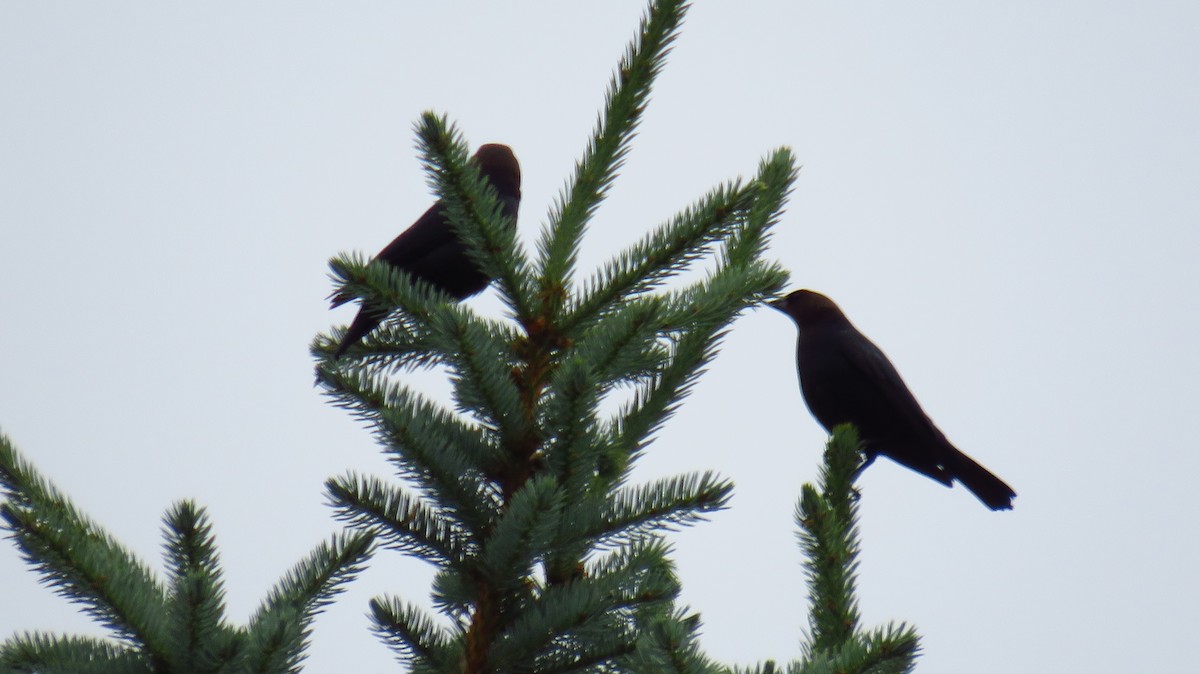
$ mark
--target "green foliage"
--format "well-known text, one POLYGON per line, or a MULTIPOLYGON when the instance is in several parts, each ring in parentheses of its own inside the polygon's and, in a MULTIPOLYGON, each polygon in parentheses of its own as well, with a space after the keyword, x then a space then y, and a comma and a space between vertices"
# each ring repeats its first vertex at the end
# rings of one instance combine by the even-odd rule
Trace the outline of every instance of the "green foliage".
POLYGON ((340 359, 333 358, 340 330, 313 342, 318 382, 336 404, 368 424, 395 468, 399 482, 351 472, 328 480, 325 490, 337 516, 360 533, 335 536, 284 576, 244 627, 226 620, 222 574, 211 527, 202 509, 187 501, 171 507, 164 519, 166 574, 162 579, 69 503, 0 436, 0 515, 22 553, 46 583, 109 629, 112 639, 23 633, 0 645, 0 670, 20 672, 298 672, 313 617, 361 570, 375 542, 434 564, 433 614, 398 596, 379 596, 369 603, 372 628, 413 672, 451 674, 680 673, 874 673, 910 671, 919 649, 916 633, 903 625, 862 632, 855 597, 857 496, 852 487, 862 459, 853 428, 838 428, 828 445, 818 487, 805 486, 796 512, 811 596, 810 639, 800 659, 781 668, 771 660, 745 670, 715 664, 698 647, 699 616, 676 604, 681 589, 663 533, 698 522, 727 505, 733 484, 711 472, 673 476, 631 485, 631 469, 688 394, 740 312, 780 293, 787 272, 764 254, 797 173, 791 152, 782 147, 761 160, 754 176, 719 185, 584 278, 576 267, 581 240, 626 157, 654 82, 677 35, 687 4, 662 0, 652 5, 611 80, 604 109, 570 180, 552 207, 531 257, 469 157, 467 142, 445 117, 426 112, 417 125, 418 146, 433 188, 472 259, 492 280, 508 311, 505 320, 482 317, 409 273, 352 254, 330 261, 338 300, 355 299, 391 311, 386 321, 340 359), (403 384, 397 374, 437 365, 448 371, 455 405, 448 407, 403 384))
POLYGON ((641 23, 638 36, 627 48, 609 85, 605 106, 572 179, 553 207, 538 243, 540 256, 538 289, 543 311, 557 318, 571 289, 569 285, 578 255, 578 249, 587 225, 623 163, 649 97, 652 83, 664 65, 687 8, 684 2, 654 2, 641 23))
POLYGON ((377 532, 388 547, 423 558, 439 568, 432 593, 442 621, 395 596, 377 598, 370 607, 376 630, 413 671, 484 672, 663 671, 711 671, 692 641, 698 621, 674 606, 679 587, 661 533, 699 521, 726 504, 733 485, 712 474, 676 476, 645 485, 627 485, 631 468, 694 384, 738 314, 782 290, 787 272, 762 258, 770 229, 776 223, 796 173, 791 153, 781 148, 762 161, 755 176, 717 187, 581 281, 576 266, 580 241, 623 162, 654 81, 676 36, 686 7, 682 2, 657 2, 652 6, 614 75, 596 130, 543 228, 532 260, 510 232, 460 133, 442 117, 428 112, 417 126, 418 143, 436 195, 447 205, 448 218, 508 307, 508 320, 483 318, 401 271, 348 254, 331 261, 336 294, 393 309, 380 327, 338 361, 330 357, 340 332, 314 341, 318 378, 333 400, 369 425, 404 479, 400 484, 352 474, 328 482, 329 499, 345 522, 377 532), (456 407, 449 409, 398 382, 395 374, 436 364, 447 368, 456 407), (699 268, 706 272, 690 285, 668 285, 680 272, 699 268), (619 389, 625 401, 605 405, 619 389))
POLYGON ((298 672, 314 617, 362 567, 371 552, 373 536, 368 533, 342 534, 319 546, 278 583, 246 626, 234 626, 226 620, 222 574, 210 524, 203 510, 186 500, 171 507, 164 518, 166 577, 162 581, 100 527, 89 520, 17 453, 9 439, 0 435, 0 483, 4 496, 0 517, 25 558, 55 592, 77 604, 112 633, 112 640, 38 633, 19 634, 0 645, 0 672, 184 673, 298 672))
POLYGON ((857 495, 852 484, 864 462, 856 429, 849 424, 836 427, 827 447, 817 486, 804 485, 796 513, 801 546, 807 557, 805 564, 810 593, 810 641, 806 646, 805 658, 787 669, 793 674, 910 672, 919 652, 919 639, 911 627, 890 625, 870 633, 860 632, 855 586, 859 548, 857 528, 857 495))
POLYGON ((869 632, 860 630, 855 587, 859 547, 857 529, 857 493, 852 484, 865 463, 857 432, 851 424, 836 427, 826 447, 817 485, 804 484, 796 512, 801 547, 806 556, 805 567, 810 593, 810 640, 804 645, 802 658, 782 666, 774 661, 765 661, 749 668, 735 667, 724 670, 729 674, 902 674, 912 671, 920 651, 919 638, 911 626, 890 624, 869 632))

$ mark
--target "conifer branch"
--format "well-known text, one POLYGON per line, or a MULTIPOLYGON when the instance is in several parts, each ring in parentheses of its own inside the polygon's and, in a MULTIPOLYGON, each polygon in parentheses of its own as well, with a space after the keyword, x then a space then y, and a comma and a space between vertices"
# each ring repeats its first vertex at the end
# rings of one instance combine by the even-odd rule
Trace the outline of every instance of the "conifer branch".
POLYGON ((247 631, 246 662, 254 663, 255 671, 297 671, 307 645, 311 622, 342 590, 345 584, 361 573, 373 550, 374 536, 367 532, 337 534, 318 546, 280 579, 251 618, 247 631))
POLYGON ((679 587, 671 565, 665 556, 668 549, 658 541, 650 541, 606 556, 590 565, 585 575, 566 584, 547 587, 542 594, 499 638, 489 655, 489 661, 500 671, 511 671, 519 663, 532 662, 537 664, 537 671, 570 671, 579 666, 614 660, 631 653, 637 639, 636 612, 667 604, 678 594, 679 587))
POLYGON ((345 584, 361 573, 373 553, 374 535, 361 532, 342 532, 331 536, 329 540, 320 544, 281 578, 267 596, 256 616, 266 615, 285 606, 295 608, 307 621, 318 614, 344 589, 345 584))
POLYGON ((247 627, 230 626, 224 615, 223 591, 216 546, 204 511, 188 501, 173 506, 163 519, 169 593, 144 566, 99 527, 86 519, 73 505, 19 456, 7 438, 0 435, 0 483, 5 495, 0 511, 24 556, 62 596, 84 605, 86 611, 115 633, 116 641, 28 633, 0 644, 0 666, 6 671, 71 672, 133 672, 188 671, 225 672, 296 672, 307 644, 310 619, 359 571, 370 552, 372 535, 360 533, 341 536, 318 548, 282 580, 247 627))
POLYGON ((644 383, 631 402, 622 408, 612 428, 614 449, 619 457, 628 457, 625 462, 632 461, 650 441, 659 428, 672 416, 701 374, 703 366, 715 355, 716 345, 723 335, 716 319, 692 326, 692 330, 677 336, 670 346, 671 360, 644 383))
POLYGON ((807 559, 805 563, 810 592, 810 643, 806 645, 804 659, 789 670, 806 674, 828 673, 909 672, 920 649, 916 633, 910 627, 889 625, 870 634, 858 631, 859 616, 855 588, 859 548, 857 528, 857 494, 852 486, 864 459, 857 431, 848 423, 835 428, 826 448, 816 487, 804 485, 796 516, 800 529, 799 538, 807 559))
POLYGON ((286 672, 290 674, 298 674, 302 654, 298 647, 307 639, 307 631, 300 613, 294 606, 280 606, 274 610, 263 612, 252 621, 242 640, 242 650, 237 655, 237 662, 245 671, 266 673, 271 672, 286 672))
POLYGON ((713 355, 725 328, 739 312, 751 304, 778 291, 786 279, 786 274, 775 267, 768 267, 757 261, 766 232, 772 224, 794 177, 789 153, 781 150, 760 165, 760 174, 747 190, 752 197, 734 221, 738 226, 732 243, 728 244, 715 272, 703 282, 673 296, 672 307, 663 323, 679 325, 680 333, 668 334, 675 341, 667 347, 671 353, 671 363, 647 380, 632 404, 626 406, 618 418, 615 445, 635 453, 648 437, 664 422, 687 394, 703 366, 713 355))
MULTIPOLYGON (((342 253, 329 260, 330 278, 336 285, 332 294, 336 306, 360 297, 366 306, 380 309, 386 317, 379 327, 368 335, 364 344, 370 344, 384 336, 399 342, 397 358, 384 358, 357 344, 349 352, 370 361, 383 361, 398 369, 436 363, 441 355, 429 327, 429 317, 438 310, 445 311, 449 296, 442 289, 387 262, 367 259, 358 253, 342 253)), ((345 328, 340 328, 328 336, 318 336, 311 345, 312 355, 323 360, 332 356, 345 333, 345 328)))
POLYGON ((0 514, 26 560, 58 594, 83 606, 88 614, 129 642, 149 644, 156 652, 164 652, 167 646, 161 621, 166 612, 165 592, 144 565, 107 533, 90 521, 27 463, 21 459, 7 437, 0 435, 0 483, 6 500, 0 507, 0 514))
POLYGON ((902 625, 898 627, 893 626, 868 634, 861 634, 840 645, 835 651, 814 653, 789 670, 802 674, 906 674, 914 670, 916 657, 920 654, 919 638, 911 628, 902 625))
POLYGON ((581 240, 588 223, 622 165, 649 98, 652 84, 664 65, 688 7, 688 2, 652 2, 639 27, 639 35, 627 48, 610 82, 603 111, 582 158, 576 164, 573 178, 556 199, 538 243, 540 266, 538 273, 540 299, 551 317, 557 317, 566 298, 571 292, 570 284, 581 240))
POLYGON ((435 609, 447 616, 463 631, 468 628, 478 595, 477 580, 479 573, 467 574, 450 567, 442 568, 435 576, 432 585, 431 598, 435 609))
POLYGON ((670 477, 649 484, 623 488, 612 495, 602 519, 605 529, 601 532, 586 531, 587 537, 596 536, 595 545, 602 546, 628 544, 647 536, 660 533, 705 520, 706 515, 725 508, 733 491, 733 483, 717 477, 713 472, 670 477))
POLYGON ((591 378, 596 383, 595 394, 602 395, 619 384, 649 376, 668 355, 665 347, 660 341, 660 337, 668 329, 664 322, 664 303, 661 297, 646 297, 630 300, 582 333, 572 346, 580 361, 591 366, 591 378))
POLYGON ((726 674, 728 670, 716 664, 700 651, 697 641, 700 620, 698 615, 677 611, 671 614, 648 621, 642 627, 638 647, 635 653, 624 662, 625 669, 633 674, 726 674))
POLYGON ((433 505, 375 477, 351 474, 329 480, 326 484, 331 503, 340 519, 357 528, 377 531, 387 546, 398 551, 416 554, 442 565, 461 567, 476 550, 478 543, 465 525, 456 521, 452 513, 442 511, 433 505))
POLYGON ((0 672, 40 672, 46 674, 146 674, 152 671, 150 660, 145 655, 103 639, 80 636, 60 636, 37 632, 27 633, 12 636, 0 646, 0 672))
POLYGON ((173 506, 165 515, 163 530, 169 592, 167 616, 170 624, 166 632, 173 642, 169 652, 175 668, 199 667, 205 669, 219 668, 222 652, 229 648, 235 636, 223 623, 224 611, 224 592, 217 552, 210 525, 203 511, 190 502, 184 501, 173 506))
POLYGON ((790 148, 782 147, 760 162, 754 185, 757 192, 743 227, 732 237, 726 247, 726 257, 731 265, 747 264, 760 257, 765 251, 771 229, 777 224, 798 173, 790 148))
POLYGON ((490 539, 485 544, 481 554, 481 569, 493 588, 509 592, 521 589, 531 573, 534 562, 547 550, 556 530, 562 506, 562 496, 553 477, 548 475, 539 475, 524 483, 510 498, 504 513, 497 523, 490 539))
POLYGON ((504 300, 516 317, 533 316, 532 283, 527 255, 516 237, 515 223, 506 221, 495 189, 469 161, 467 145, 456 127, 448 123, 447 118, 427 111, 416 126, 418 146, 431 186, 445 207, 448 219, 455 232, 466 245, 468 255, 489 278, 494 279, 504 300))
POLYGON ((488 476, 499 473, 504 457, 482 429, 467 424, 459 416, 400 384, 394 384, 366 369, 352 367, 340 370, 318 369, 329 392, 338 404, 370 424, 402 476, 415 482, 425 492, 436 499, 441 509, 455 514, 469 531, 479 533, 492 524, 500 511, 500 495, 488 476))
POLYGON ((621 253, 583 286, 580 295, 560 324, 564 333, 573 336, 589 328, 598 317, 616 309, 627 299, 652 289, 674 274, 708 255, 713 245, 726 237, 742 223, 758 192, 753 185, 747 186, 734 182, 715 190, 621 253))
POLYGON ((521 395, 512 376, 513 365, 516 359, 511 346, 516 340, 515 333, 508 329, 476 318, 456 307, 456 311, 437 314, 431 320, 435 330, 453 344, 453 349, 447 349, 446 361, 454 370, 451 379, 455 389, 455 397, 460 407, 471 410, 487 427, 499 430, 503 436, 511 438, 525 437, 529 431, 521 401, 521 395))
POLYGON ((857 434, 851 426, 837 428, 825 449, 825 460, 818 477, 818 487, 804 486, 795 519, 801 528, 799 537, 807 559, 806 566, 810 592, 811 649, 816 652, 832 650, 848 640, 856 631, 859 618, 855 597, 855 579, 859 547, 856 524, 858 507, 854 500, 852 483, 856 470, 862 461, 857 434))
POLYGON ((547 466, 559 482, 568 502, 584 498, 591 487, 600 455, 600 445, 595 418, 600 399, 588 362, 581 357, 566 359, 553 373, 549 389, 555 392, 544 401, 544 427, 557 430, 545 444, 544 452, 547 466))
POLYGON ((374 631, 395 651, 412 664, 414 671, 435 671, 448 672, 456 670, 447 633, 436 624, 434 620, 418 607, 405 603, 394 597, 385 597, 370 600, 370 612, 374 631))

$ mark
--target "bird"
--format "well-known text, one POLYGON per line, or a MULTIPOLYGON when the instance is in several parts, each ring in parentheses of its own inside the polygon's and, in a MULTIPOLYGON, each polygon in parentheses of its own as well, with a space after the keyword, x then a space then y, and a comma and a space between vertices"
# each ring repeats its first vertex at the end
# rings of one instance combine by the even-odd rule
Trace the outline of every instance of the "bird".
POLYGON ((814 417, 830 433, 838 424, 851 423, 858 430, 866 457, 864 468, 881 455, 950 487, 956 479, 992 510, 1011 509, 1016 494, 1011 487, 951 444, 923 410, 885 354, 856 328, 834 302, 824 295, 810 290, 797 290, 784 297, 767 303, 787 315, 798 325, 797 364, 801 390, 807 406, 814 417))
MULTIPOLYGON (((469 258, 466 245, 459 238, 449 221, 444 204, 439 200, 375 256, 374 260, 385 262, 431 284, 447 294, 457 302, 485 290, 492 280, 469 258)), ((519 164, 511 148, 505 145, 490 143, 480 146, 472 158, 482 175, 496 191, 502 213, 514 227, 521 196, 521 176, 519 164)), ((363 303, 336 349, 334 359, 339 358, 350 348, 378 326, 388 311, 363 303)), ((332 306, 336 308, 352 299, 342 294, 332 296, 332 306)))

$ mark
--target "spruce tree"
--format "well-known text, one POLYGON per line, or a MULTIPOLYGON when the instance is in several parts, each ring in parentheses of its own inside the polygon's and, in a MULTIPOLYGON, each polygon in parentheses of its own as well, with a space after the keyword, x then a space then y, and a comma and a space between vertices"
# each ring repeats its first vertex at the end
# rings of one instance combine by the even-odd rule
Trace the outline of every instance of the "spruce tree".
POLYGON ((54 591, 75 603, 111 633, 111 639, 29 632, 17 635, 0 644, 0 672, 124 674, 128 673, 185 674, 273 672, 298 672, 308 644, 312 620, 362 568, 372 552, 373 536, 368 532, 343 533, 320 545, 278 581, 245 627, 231 624, 225 614, 223 576, 210 523, 203 509, 186 500, 172 506, 162 520, 167 577, 159 580, 150 568, 85 515, 22 458, 6 436, 0 435, 0 519, 25 558, 54 591))
MULTIPOLYGON (((341 519, 377 534, 389 548, 427 560, 438 569, 431 595, 443 621, 401 597, 377 597, 369 606, 376 631, 414 672, 711 672, 724 670, 704 656, 693 639, 700 620, 675 604, 680 590, 662 533, 698 521, 726 505, 733 485, 711 473, 681 475, 648 484, 630 484, 630 471, 715 354, 722 337, 741 312, 781 292, 788 274, 765 254, 771 228, 777 221, 797 173, 790 150, 781 147, 762 160, 754 177, 721 184, 593 273, 582 278, 576 264, 581 239, 622 164, 655 80, 677 35, 686 3, 654 2, 613 77, 599 122, 530 253, 501 214, 494 191, 478 174, 461 133, 443 117, 427 112, 416 126, 418 147, 433 188, 476 264, 490 276, 507 312, 503 319, 484 317, 402 270, 352 254, 331 260, 335 297, 354 297, 392 312, 380 327, 340 359, 332 354, 344 331, 318 337, 313 346, 319 380, 333 400, 370 426, 402 479, 395 482, 353 473, 329 481, 326 489, 341 519), (436 364, 450 373, 455 406, 452 410, 405 384, 405 372, 436 364), (633 395, 613 413, 605 401, 628 390, 633 395), (700 281, 674 282, 682 271, 703 270, 700 281)), ((805 539, 813 558, 813 643, 793 671, 902 671, 910 665, 916 637, 902 628, 863 637, 856 632, 852 578, 854 548, 848 472, 831 471, 840 481, 823 494, 807 489, 802 524, 818 523, 805 539)), ((836 445, 859 457, 853 440, 836 445)))
POLYGON ((382 325, 340 359, 332 356, 342 331, 314 341, 318 381, 334 401, 369 424, 397 471, 398 481, 353 472, 328 481, 327 493, 337 515, 357 530, 320 547, 281 581, 244 628, 226 621, 217 552, 204 511, 188 501, 174 506, 164 518, 168 577, 160 580, 21 459, 6 438, 0 437, 0 513, 13 540, 46 582, 110 629, 114 638, 21 634, 0 645, 0 672, 298 672, 312 617, 366 561, 374 541, 436 565, 433 615, 400 596, 377 596, 368 606, 376 632, 412 672, 564 674, 570 672, 751 672, 909 672, 919 649, 916 634, 904 625, 860 630, 854 577, 857 553, 855 476, 864 460, 852 427, 835 429, 817 487, 805 485, 797 510, 812 602, 808 640, 797 659, 782 666, 770 660, 745 669, 718 664, 705 655, 698 640, 699 616, 678 604, 680 587, 663 533, 698 522, 727 505, 733 484, 710 472, 633 484, 630 471, 687 395, 739 313, 780 293, 788 279, 785 270, 766 257, 767 243, 797 173, 790 151, 782 147, 761 160, 755 175, 718 186, 588 276, 576 269, 580 241, 624 160, 654 82, 678 33, 686 3, 654 1, 613 77, 597 127, 530 253, 503 217, 493 191, 470 162, 463 135, 443 117, 428 112, 416 126, 420 152, 453 226, 504 302, 504 319, 484 317, 403 272, 348 254, 331 261, 337 296, 355 297, 391 312, 382 325), (454 387, 452 409, 404 384, 407 371, 432 366, 445 368, 454 387), (683 283, 679 274, 699 270, 700 279, 683 283))

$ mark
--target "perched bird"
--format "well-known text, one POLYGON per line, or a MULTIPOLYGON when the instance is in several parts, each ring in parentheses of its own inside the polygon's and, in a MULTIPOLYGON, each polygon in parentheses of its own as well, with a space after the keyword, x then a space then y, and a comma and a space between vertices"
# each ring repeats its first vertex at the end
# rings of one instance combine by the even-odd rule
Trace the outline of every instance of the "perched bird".
MULTIPOLYGON (((492 279, 485 275, 468 256, 465 244, 456 236, 440 199, 377 255, 374 259, 386 262, 441 289, 456 300, 461 300, 484 290, 492 279)), ((473 157, 481 173, 495 189, 504 214, 515 224, 521 194, 520 189, 521 176, 518 162, 509 146, 498 144, 485 144, 480 147, 473 157)), ((386 316, 388 312, 363 304, 335 352, 335 359, 374 329, 386 316)), ((332 300, 333 308, 346 303, 350 298, 337 295, 332 300)))
POLYGON ((952 445, 924 412, 884 353, 856 329, 833 301, 821 294, 807 290, 798 290, 783 298, 770 302, 771 306, 789 315, 799 327, 797 359, 801 390, 811 414, 829 431, 839 424, 851 423, 858 429, 869 463, 882 454, 949 487, 956 479, 992 510, 1011 509, 1015 493, 1012 488, 952 445))

